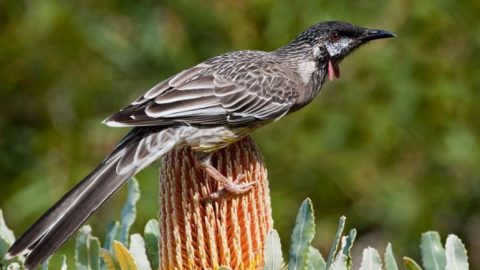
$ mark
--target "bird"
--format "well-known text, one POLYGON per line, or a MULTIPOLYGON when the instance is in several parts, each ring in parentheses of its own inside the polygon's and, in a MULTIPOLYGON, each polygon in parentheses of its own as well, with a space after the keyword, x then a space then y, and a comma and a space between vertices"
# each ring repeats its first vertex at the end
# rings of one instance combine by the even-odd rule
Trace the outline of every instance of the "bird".
POLYGON ((223 175, 210 163, 212 153, 241 139, 256 130, 304 107, 315 98, 326 81, 340 77, 339 63, 358 48, 374 40, 395 37, 392 32, 361 27, 342 21, 327 21, 312 25, 287 44, 273 51, 244 50, 231 52, 216 56, 178 73, 157 84, 127 106, 104 120, 104 124, 111 127, 130 127, 131 129, 108 156, 89 174, 41 216, 9 249, 6 259, 21 255, 26 255, 25 265, 27 269, 35 268, 51 255, 103 204, 131 177, 176 147, 187 146, 194 150, 196 163, 205 173, 218 182, 224 191, 211 194, 211 199, 221 199, 223 193, 238 195, 248 192, 256 182, 240 183, 223 175))

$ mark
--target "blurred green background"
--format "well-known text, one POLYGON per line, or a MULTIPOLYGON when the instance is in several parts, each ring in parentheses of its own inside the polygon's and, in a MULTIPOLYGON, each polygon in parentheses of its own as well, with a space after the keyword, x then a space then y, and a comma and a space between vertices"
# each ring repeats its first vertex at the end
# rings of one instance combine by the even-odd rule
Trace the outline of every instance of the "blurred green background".
MULTIPOLYGON (((368 244, 382 250, 389 240, 398 255, 408 255, 418 259, 420 234, 428 229, 438 230, 445 237, 448 232, 458 234, 467 244, 473 269, 480 267, 480 230, 480 7, 480 1, 436 1, 380 0, 342 1, 311 0, 299 2, 283 0, 147 1, 0 1, 0 208, 4 209, 8 225, 19 235, 44 211, 100 162, 127 130, 110 128, 100 124, 101 120, 124 106, 155 84, 168 76, 208 58, 228 51, 246 49, 272 50, 286 43, 310 25, 323 20, 341 19, 363 26, 392 30, 399 38, 375 42, 363 48, 343 62, 341 79, 325 85, 318 98, 304 109, 256 132, 254 136, 265 157, 268 166, 275 226, 287 248, 298 206, 305 197, 311 197, 315 205, 317 220, 317 236, 313 244, 325 252, 330 246, 339 215, 347 215, 348 226, 359 229, 358 250, 368 244)), ((158 163, 138 175, 142 190, 136 230, 141 230, 146 221, 157 215, 158 163)), ((118 217, 125 193, 123 190, 89 220, 97 235, 103 235, 107 222, 118 217)), ((60 252, 69 252, 66 246, 60 252)))

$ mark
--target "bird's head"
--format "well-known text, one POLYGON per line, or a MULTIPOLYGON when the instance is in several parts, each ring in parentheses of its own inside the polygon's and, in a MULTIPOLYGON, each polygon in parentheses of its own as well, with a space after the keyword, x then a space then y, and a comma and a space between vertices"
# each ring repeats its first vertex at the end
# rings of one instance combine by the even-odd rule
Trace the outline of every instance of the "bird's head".
POLYGON ((292 44, 309 44, 313 49, 315 60, 327 63, 326 68, 331 81, 334 76, 338 78, 340 74, 338 65, 344 58, 356 49, 372 40, 395 37, 393 33, 387 31, 375 29, 368 29, 353 25, 349 23, 338 21, 329 21, 316 24, 307 29, 292 42, 292 44))

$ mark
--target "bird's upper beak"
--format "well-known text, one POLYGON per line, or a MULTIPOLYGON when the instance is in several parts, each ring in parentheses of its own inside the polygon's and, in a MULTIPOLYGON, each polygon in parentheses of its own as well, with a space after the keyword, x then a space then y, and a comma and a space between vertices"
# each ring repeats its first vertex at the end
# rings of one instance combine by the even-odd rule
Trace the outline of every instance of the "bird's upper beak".
POLYGON ((364 33, 359 39, 364 43, 372 40, 379 39, 389 38, 396 37, 396 35, 388 31, 375 29, 367 29, 364 33))

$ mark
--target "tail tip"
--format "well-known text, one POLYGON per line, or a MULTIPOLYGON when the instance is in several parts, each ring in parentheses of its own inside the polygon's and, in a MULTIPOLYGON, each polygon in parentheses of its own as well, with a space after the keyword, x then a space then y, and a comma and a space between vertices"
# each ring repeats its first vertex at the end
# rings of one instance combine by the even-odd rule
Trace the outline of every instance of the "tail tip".
POLYGON ((11 260, 17 256, 15 255, 14 255, 10 252, 9 252, 5 254, 3 258, 3 259, 9 261, 7 260, 11 260))
POLYGON ((108 126, 109 120, 110 122, 110 117, 109 117, 105 119, 101 122, 101 123, 108 126))
POLYGON ((14 259, 16 257, 20 256, 24 256, 30 253, 31 251, 31 249, 24 249, 24 250, 19 252, 11 249, 10 247, 10 250, 4 255, 3 260, 7 260, 6 261, 14 259))
POLYGON ((110 127, 125 127, 129 126, 124 124, 111 119, 110 117, 102 121, 102 124, 106 125, 110 127))

